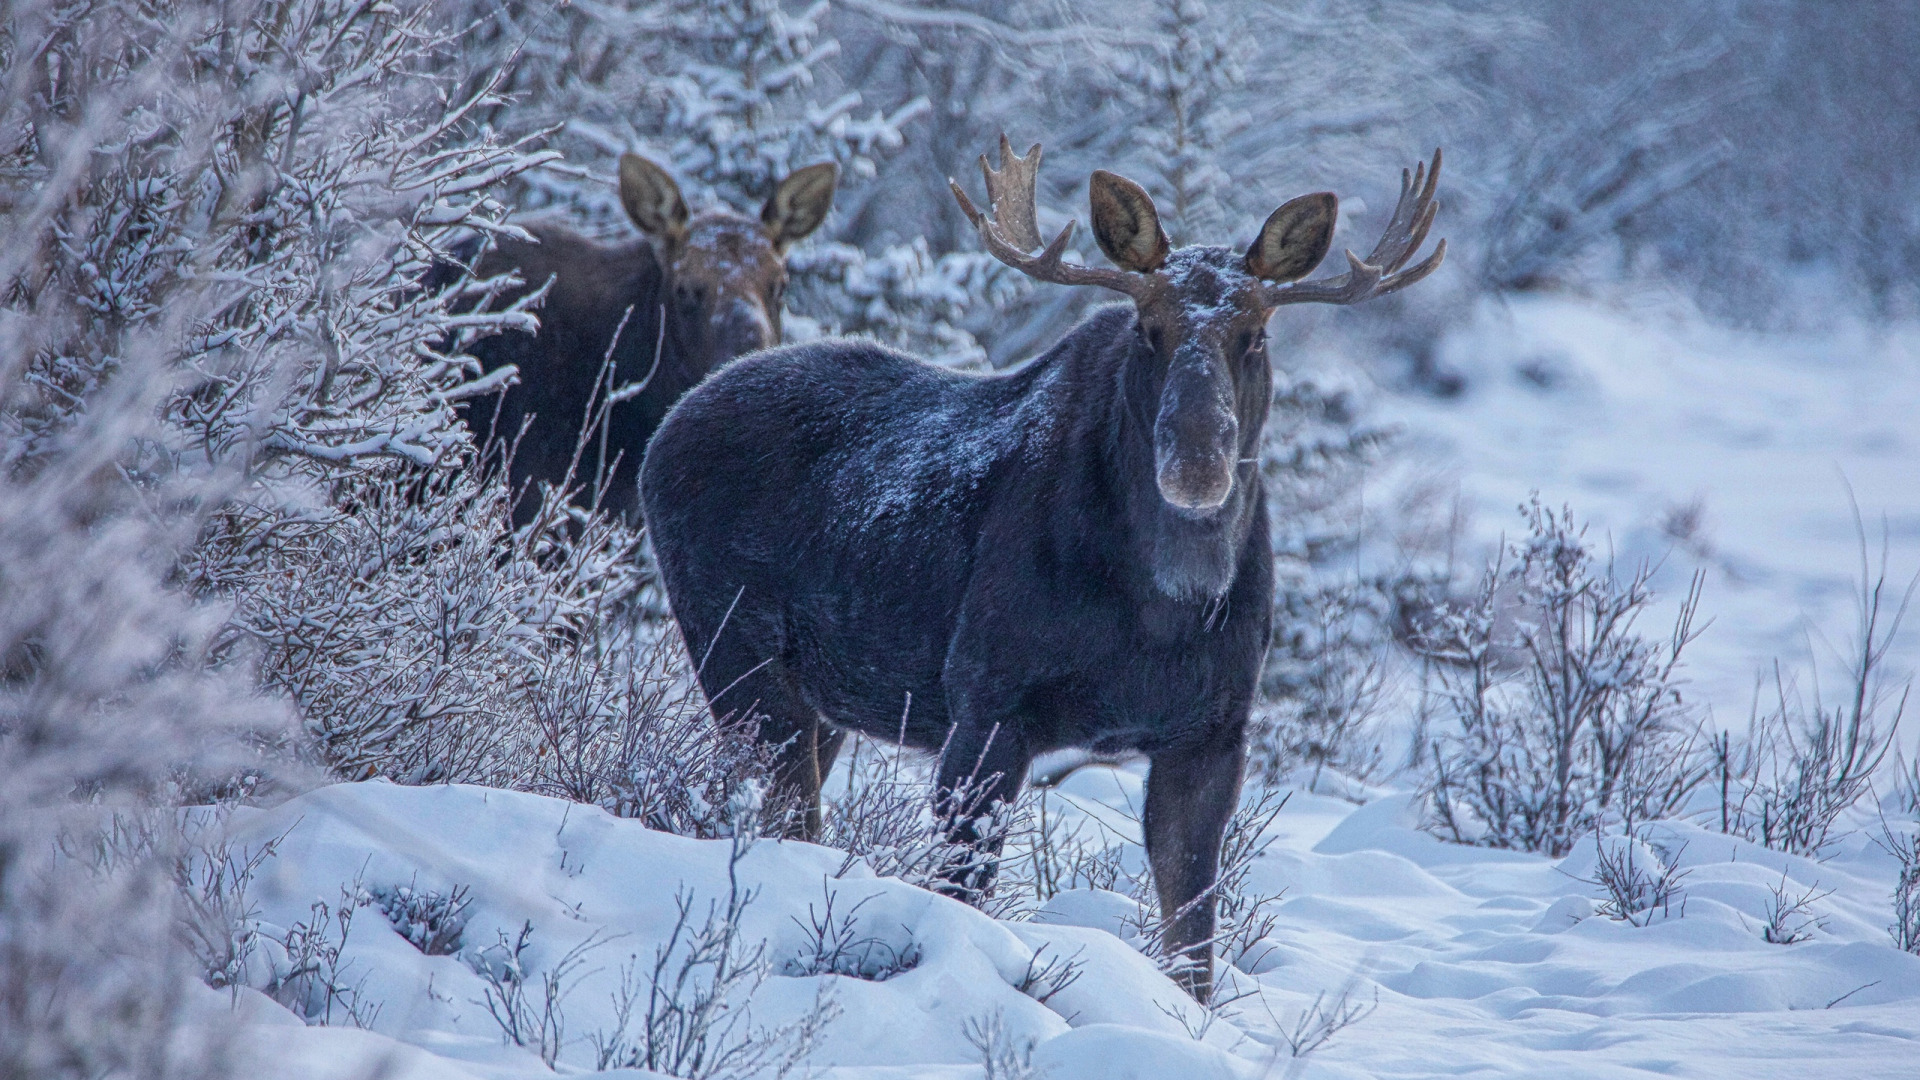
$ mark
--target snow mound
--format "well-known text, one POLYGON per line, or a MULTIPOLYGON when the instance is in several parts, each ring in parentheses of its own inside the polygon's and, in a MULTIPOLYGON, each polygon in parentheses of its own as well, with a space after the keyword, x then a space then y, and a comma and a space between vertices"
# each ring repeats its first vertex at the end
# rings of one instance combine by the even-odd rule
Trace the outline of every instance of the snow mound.
MULTIPOLYGON (((1046 1079, 1488 1076, 1492 1077, 1781 1076, 1911 1077, 1920 1058, 1920 959, 1891 948, 1885 930, 1892 861, 1861 838, 1842 842, 1824 862, 1789 857, 1682 822, 1655 823, 1641 833, 1646 856, 1680 872, 1684 895, 1670 917, 1640 927, 1595 914, 1602 894, 1589 884, 1597 851, 1578 848, 1563 860, 1442 844, 1418 830, 1413 800, 1396 794, 1358 808, 1337 799, 1298 794, 1272 826, 1275 843, 1253 868, 1250 891, 1278 896, 1273 929, 1220 983, 1239 998, 1210 1018, 1125 940, 1132 899, 1091 889, 1062 893, 1024 922, 997 921, 953 901, 855 868, 841 878, 842 854, 806 844, 760 840, 738 862, 740 885, 755 891, 742 919, 744 939, 765 942, 774 972, 751 997, 752 1025, 772 1028, 805 1015, 823 992, 839 1006, 806 1063, 823 1080, 983 1080, 982 1056, 968 1030, 992 1020, 1046 1079), (799 974, 828 899, 880 952, 856 975, 799 974), (1774 892, 1812 895, 1806 940, 1774 945, 1763 933, 1774 892), (1352 1020, 1303 1059, 1292 1056, 1326 1014, 1346 1010, 1352 1020), (1057 990, 1032 985, 1031 971, 1065 956, 1081 975, 1057 990)), ((508 1044, 486 1004, 485 964, 500 960, 499 942, 531 931, 521 961, 530 987, 576 949, 558 1071, 580 1076, 598 1068, 591 1036, 614 1029, 614 997, 624 965, 647 965, 674 928, 679 897, 699 913, 727 898, 730 841, 677 838, 556 799, 470 787, 411 788, 377 782, 326 787, 269 811, 239 811, 231 823, 234 842, 254 848, 279 838, 249 895, 270 935, 311 918, 312 904, 363 894, 341 962, 364 1002, 379 1005, 367 1029, 305 1026, 259 992, 206 993, 208 1013, 239 1020, 236 1053, 264 1074, 332 1079, 378 1067, 403 1078, 551 1076, 534 1051, 508 1044), (462 888, 468 900, 458 948, 429 956, 373 897, 405 886, 415 898, 462 888)), ((1139 791, 1136 772, 1090 768, 1062 796, 1078 814, 1122 818, 1139 791)), ((267 948, 256 981, 282 960, 267 948)))

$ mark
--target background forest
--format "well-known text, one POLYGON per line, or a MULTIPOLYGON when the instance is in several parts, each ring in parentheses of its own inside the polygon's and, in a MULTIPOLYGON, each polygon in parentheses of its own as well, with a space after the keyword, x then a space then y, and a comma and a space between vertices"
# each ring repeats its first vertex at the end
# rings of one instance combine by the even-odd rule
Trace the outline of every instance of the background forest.
MULTIPOLYGON (((865 334, 958 368, 1002 369, 1038 352, 1105 296, 1034 285, 983 254, 948 191, 1001 136, 1046 146, 1039 198, 1043 232, 1085 216, 1087 174, 1109 168, 1148 188, 1175 243, 1246 244, 1272 207, 1306 190, 1341 194, 1339 246, 1367 246, 1404 168, 1444 146, 1447 267, 1419 288, 1352 312, 1289 310, 1275 333, 1280 389, 1266 452, 1282 584, 1252 766, 1255 778, 1364 801, 1377 783, 1418 788, 1446 839, 1564 855, 1579 836, 1684 811, 1765 848, 1811 857, 1893 756, 1904 583, 1881 538, 1910 553, 1912 522, 1864 499, 1854 636, 1834 650, 1847 693, 1802 699, 1790 671, 1742 734, 1725 696, 1681 694, 1678 667, 1700 581, 1762 579, 1711 544, 1700 504, 1674 504, 1650 541, 1584 535, 1578 518, 1536 501, 1497 566, 1444 478, 1423 471, 1408 427, 1444 426, 1496 380, 1485 325, 1542 299, 1644 300, 1749 343, 1825 334, 1885 344, 1863 384, 1911 387, 1920 280, 1920 6, 1811 0, 1379 0, 917 3, 912 0, 0 0, 0 1076, 203 1075, 219 1048, 180 1040, 180 980, 256 987, 308 1011, 337 1004, 325 961, 281 942, 263 970, 235 887, 248 866, 206 856, 224 807, 270 804, 329 781, 468 782, 568 799, 689 837, 739 837, 764 765, 749 742, 710 729, 649 573, 644 536, 603 515, 553 506, 516 529, 506 482, 481 468, 461 411, 499 387, 464 350, 482 336, 532 326, 538 304, 498 304, 504 280, 426 281, 463 244, 547 214, 600 237, 632 234, 614 191, 618 155, 635 150, 671 167, 692 203, 752 211, 793 168, 832 159, 843 176, 831 218, 793 257, 787 337, 865 334), (1543 687, 1585 655, 1624 673, 1579 748, 1525 718, 1569 714, 1543 687), (1614 612, 1613 636, 1529 643, 1520 612, 1614 612), (1522 789, 1536 759, 1595 754, 1598 788, 1522 789), (1683 551, 1664 577, 1636 576, 1627 555, 1683 551), (1632 620, 1679 609, 1672 635, 1632 620)), ((879 754, 872 784, 849 783, 830 844, 911 881, 935 864, 911 784, 879 754)), ((1920 847, 1901 866, 1903 950, 1920 938, 1920 847)), ((1524 349, 1513 369, 1540 390, 1579 377, 1524 349)), ((1744 652, 1709 687, 1748 682, 1744 652)), ((1034 902, 1059 886, 1035 857, 1034 902)))

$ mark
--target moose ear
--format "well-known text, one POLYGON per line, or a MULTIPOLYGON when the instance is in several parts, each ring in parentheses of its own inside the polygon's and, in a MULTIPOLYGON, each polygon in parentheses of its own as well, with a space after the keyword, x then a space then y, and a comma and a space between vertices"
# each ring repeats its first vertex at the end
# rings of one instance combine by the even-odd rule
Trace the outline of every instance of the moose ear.
POLYGON ((838 177, 838 166, 831 161, 803 167, 782 181, 763 207, 761 218, 769 236, 777 246, 782 248, 809 235, 823 223, 831 207, 838 177))
POLYGON ((1245 257, 1246 270, 1255 277, 1277 283, 1291 282, 1305 276, 1320 264, 1329 250, 1338 212, 1338 200, 1334 194, 1324 192, 1301 196, 1285 203, 1270 215, 1245 257))
POLYGON ((1093 231, 1100 248, 1115 265, 1130 271, 1145 273, 1156 270, 1165 262, 1170 250, 1170 241, 1161 227, 1157 211, 1145 190, 1130 179, 1098 169, 1091 176, 1089 186, 1093 231))
POLYGON ((689 216, 687 205, 675 181, 662 167, 639 155, 627 153, 622 155, 619 165, 619 192, 622 203, 632 221, 644 232, 676 244, 686 239, 689 216))

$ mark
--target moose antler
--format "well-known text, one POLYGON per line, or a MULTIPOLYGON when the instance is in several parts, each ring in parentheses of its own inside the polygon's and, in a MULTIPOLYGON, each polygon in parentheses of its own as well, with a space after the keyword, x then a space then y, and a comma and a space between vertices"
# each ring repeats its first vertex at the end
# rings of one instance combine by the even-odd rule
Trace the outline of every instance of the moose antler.
POLYGON ((1443 238, 1429 257, 1403 272, 1401 268, 1424 242, 1439 205, 1434 198, 1443 155, 1437 148, 1430 169, 1420 164, 1410 172, 1403 170, 1401 193, 1394 212, 1379 242, 1364 262, 1348 250, 1349 272, 1337 277, 1284 285, 1268 285, 1263 296, 1268 305, 1315 302, 1319 303, 1352 304, 1402 289, 1424 278, 1441 264, 1447 247, 1443 238))
POLYGON ((990 219, 979 210, 956 181, 948 180, 960 207, 978 233, 985 248, 999 261, 1039 281, 1068 285, 1097 285, 1141 299, 1152 285, 1152 275, 1066 263, 1062 260, 1078 221, 1071 221, 1037 256, 1029 253, 1041 245, 1035 208, 1035 190, 1042 146, 1035 144, 1025 157, 1015 156, 1005 133, 1000 137, 1001 168, 992 170, 984 153, 979 160, 993 214, 990 219))

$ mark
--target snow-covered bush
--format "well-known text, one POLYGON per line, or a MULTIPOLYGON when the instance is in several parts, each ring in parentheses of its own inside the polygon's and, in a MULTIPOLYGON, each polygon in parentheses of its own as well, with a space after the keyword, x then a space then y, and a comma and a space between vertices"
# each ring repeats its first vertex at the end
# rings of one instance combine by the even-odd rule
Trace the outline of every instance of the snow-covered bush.
POLYGON ((793 917, 805 937, 802 949, 782 963, 780 974, 803 977, 831 974, 877 982, 884 981, 919 965, 923 949, 908 936, 904 942, 889 941, 878 935, 863 932, 858 912, 872 897, 866 897, 836 915, 834 907, 838 893, 823 884, 823 906, 818 910, 809 902, 806 921, 793 917))
MULTIPOLYGON (((41 1077, 219 1075, 216 1047, 175 1031, 198 965, 230 947, 215 939, 202 957, 174 942, 202 924, 174 883, 185 839, 164 824, 165 808, 186 795, 253 786, 262 764, 248 744, 283 732, 286 710, 255 693, 247 670, 215 663, 226 606, 197 600, 176 586, 175 562, 239 478, 199 454, 192 440, 158 421, 164 409, 205 384, 180 358, 204 356, 244 286, 209 256, 244 208, 220 198, 240 176, 208 169, 208 131, 230 116, 213 55, 184 48, 207 39, 212 5, 163 4, 129 12, 107 4, 13 3, 0 12, 0 1074, 41 1077)), ((259 414, 255 429, 265 437, 272 419, 259 414)))
POLYGON ((1880 574, 1867 578, 1864 548, 1854 639, 1846 658, 1841 702, 1830 707, 1821 700, 1817 678, 1810 703, 1775 663, 1771 706, 1763 711, 1757 703, 1745 738, 1737 745, 1729 732, 1714 741, 1714 778, 1720 788, 1720 828, 1773 849, 1816 857, 1826 845, 1836 821, 1871 791, 1872 780, 1892 748, 1910 691, 1910 682, 1894 685, 1887 672, 1887 658, 1920 577, 1896 597, 1885 577, 1884 556, 1880 574))
MULTIPOLYGON (((759 206, 781 179, 802 166, 832 160, 843 170, 837 222, 861 212, 881 190, 876 180, 885 161, 901 149, 913 122, 932 108, 926 99, 877 82, 832 85, 841 45, 828 26, 831 8, 825 0, 798 5, 776 0, 568 5, 473 2, 490 57, 517 98, 492 117, 505 130, 530 135, 547 132, 566 164, 529 173, 518 186, 525 208, 561 211, 590 232, 625 235, 627 225, 615 194, 614 163, 621 152, 640 149, 669 164, 695 207, 720 203, 744 210, 759 206)), ((993 259, 974 251, 935 254, 913 233, 896 232, 859 243, 823 238, 792 253, 789 334, 800 340, 828 333, 859 333, 951 363, 978 363, 985 354, 965 325, 970 314, 1023 287, 993 259)))
POLYGON ((1227 5, 1215 16, 1201 0, 1159 0, 1154 4, 1153 31, 1145 48, 1116 57, 1116 74, 1140 120, 1128 130, 1140 157, 1152 171, 1141 179, 1154 200, 1173 244, 1218 243, 1229 228, 1243 227, 1227 218, 1227 204, 1233 178, 1229 171, 1228 142, 1247 127, 1252 117, 1235 105, 1235 94, 1246 81, 1240 62, 1250 51, 1244 25, 1236 26, 1227 5))
POLYGON ((1892 897, 1893 922, 1888 926, 1888 933, 1895 947, 1906 952, 1920 954, 1920 833, 1897 833, 1890 828, 1883 828, 1881 836, 1875 840, 1881 848, 1894 857, 1898 870, 1892 897))
POLYGON ((696 915, 697 899, 684 889, 676 894, 676 922, 644 971, 636 960, 623 967, 614 1003, 615 1027, 592 1034, 600 1068, 641 1068, 688 1080, 742 1080, 762 1076, 785 1077, 802 1065, 823 1029, 839 1016, 839 1008, 830 998, 819 996, 809 1010, 791 1022, 770 1029, 754 1025, 745 999, 772 973, 765 941, 754 944, 743 936, 741 919, 757 892, 740 884, 738 866, 754 841, 750 834, 735 833, 728 868, 729 890, 724 902, 711 900, 704 916, 696 915))
POLYGON ((1520 508, 1529 531, 1486 570, 1477 593, 1458 609, 1441 611, 1420 628, 1421 648, 1432 658, 1440 727, 1433 735, 1428 786, 1433 831, 1456 842, 1564 854, 1577 839, 1613 822, 1632 824, 1670 816, 1707 773, 1695 751, 1693 707, 1682 697, 1679 669, 1684 649, 1697 635, 1693 622, 1701 586, 1697 575, 1665 640, 1646 638, 1635 626, 1653 600, 1646 565, 1619 577, 1611 563, 1598 564, 1567 509, 1555 514, 1536 500, 1520 508))
POLYGON ((375 887, 368 891, 399 935, 426 955, 453 955, 461 951, 471 898, 469 888, 456 885, 444 893, 418 887, 416 882, 405 886, 375 887))
POLYGON ((1679 851, 1668 853, 1655 850, 1641 834, 1630 828, 1616 834, 1596 832, 1586 842, 1592 844, 1590 876, 1576 879, 1600 891, 1596 913, 1640 928, 1657 921, 1685 915, 1685 890, 1682 883, 1691 871, 1677 866, 1679 851))

